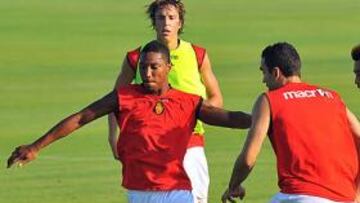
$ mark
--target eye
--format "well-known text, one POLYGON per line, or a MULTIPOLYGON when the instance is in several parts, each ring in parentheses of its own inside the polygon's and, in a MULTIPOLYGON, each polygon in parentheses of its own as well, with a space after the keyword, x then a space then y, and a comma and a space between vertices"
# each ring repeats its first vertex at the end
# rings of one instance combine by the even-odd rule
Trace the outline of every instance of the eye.
POLYGON ((151 67, 151 69, 155 70, 159 68, 161 66, 158 64, 152 64, 151 67))
POLYGON ((158 20, 162 20, 166 17, 162 15, 161 15, 157 15, 156 18, 158 20))
POLYGON ((146 67, 145 64, 141 63, 139 63, 139 67, 140 69, 144 69, 146 67))

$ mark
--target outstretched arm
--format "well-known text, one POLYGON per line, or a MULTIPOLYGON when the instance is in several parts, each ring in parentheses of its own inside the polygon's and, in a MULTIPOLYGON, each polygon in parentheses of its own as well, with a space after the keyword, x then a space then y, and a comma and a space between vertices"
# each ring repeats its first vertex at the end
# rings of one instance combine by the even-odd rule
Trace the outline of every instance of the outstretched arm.
MULTIPOLYGON (((117 130, 118 126, 117 124, 117 120, 114 114, 112 112, 108 117, 108 129, 109 127, 108 141, 112 151, 114 158, 118 160, 119 159, 117 153, 117 130)), ((125 58, 122 65, 120 73, 116 81, 116 83, 114 89, 118 89, 117 88, 131 83, 131 82, 135 76, 135 73, 129 65, 126 58, 125 58)))
POLYGON ((198 114, 198 119, 208 124, 213 125, 225 127, 234 128, 246 129, 250 127, 251 123, 251 115, 248 114, 241 111, 229 111, 219 108, 215 107, 208 103, 208 101, 204 100, 201 105, 198 114))
POLYGON ((263 142, 266 136, 270 123, 270 109, 268 101, 265 95, 261 95, 257 100, 253 108, 252 115, 252 123, 248 135, 241 153, 238 157, 235 163, 229 184, 228 189, 224 193, 222 197, 222 202, 224 203, 228 200, 232 202, 234 197, 238 197, 241 199, 244 197, 245 193, 244 189, 241 187, 241 183, 245 180, 251 171, 255 164, 257 156, 259 153, 263 142))
POLYGON ((77 129, 96 119, 100 117, 116 110, 118 106, 116 91, 113 91, 101 99, 91 104, 82 110, 68 117, 61 121, 57 124, 41 137, 32 143, 28 145, 24 145, 17 147, 9 158, 7 168, 11 167, 14 163, 24 164, 35 159, 38 152, 43 148, 57 140, 61 138, 65 137, 77 129))

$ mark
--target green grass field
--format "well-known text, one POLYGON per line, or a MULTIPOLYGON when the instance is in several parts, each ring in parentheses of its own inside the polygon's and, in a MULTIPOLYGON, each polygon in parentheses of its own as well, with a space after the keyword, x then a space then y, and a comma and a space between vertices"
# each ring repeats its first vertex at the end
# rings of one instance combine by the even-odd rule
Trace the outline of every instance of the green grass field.
MULTIPOLYGON (((0 6, 0 203, 119 203, 126 202, 124 189, 120 187, 120 165, 113 160, 107 142, 107 126, 105 118, 100 119, 69 137, 54 144, 42 152, 36 161, 23 168, 5 169, 7 158, 15 146, 29 142, 43 134, 60 119, 78 110, 111 90, 126 50, 132 49, 154 37, 150 24, 144 13, 144 6, 150 1, 140 0, 126 1, 104 0, 43 1, 39 0, 1 0, 0 6)), ((197 0, 186 1, 187 11, 185 31, 183 38, 206 47, 222 89, 226 108, 250 111, 254 100, 265 88, 261 81, 261 74, 258 68, 260 52, 266 45, 279 41, 289 41, 297 47, 303 59, 303 80, 332 88, 341 94, 348 105, 356 114, 360 116, 360 94, 353 83, 352 62, 349 57, 349 49, 360 40, 359 16, 360 4, 359 0, 277 0, 269 1, 239 0, 197 0)), ((211 182, 209 202, 220 202, 220 197, 227 184, 234 161, 242 146, 246 132, 218 128, 208 127, 206 149, 211 175, 211 182)), ((268 140, 251 175, 244 185, 247 189, 246 203, 265 203, 277 190, 274 157, 268 140)))

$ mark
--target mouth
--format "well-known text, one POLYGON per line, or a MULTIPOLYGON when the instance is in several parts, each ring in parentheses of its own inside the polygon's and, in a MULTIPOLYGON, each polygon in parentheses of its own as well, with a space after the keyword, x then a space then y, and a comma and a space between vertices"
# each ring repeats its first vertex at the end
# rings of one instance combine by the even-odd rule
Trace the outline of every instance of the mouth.
POLYGON ((142 84, 145 89, 146 90, 152 92, 155 88, 156 90, 156 86, 155 83, 149 82, 143 82, 142 84))
POLYGON ((170 30, 164 29, 160 32, 164 35, 168 35, 172 32, 170 30))
POLYGON ((144 80, 143 83, 145 85, 149 85, 154 83, 156 82, 152 81, 144 80))

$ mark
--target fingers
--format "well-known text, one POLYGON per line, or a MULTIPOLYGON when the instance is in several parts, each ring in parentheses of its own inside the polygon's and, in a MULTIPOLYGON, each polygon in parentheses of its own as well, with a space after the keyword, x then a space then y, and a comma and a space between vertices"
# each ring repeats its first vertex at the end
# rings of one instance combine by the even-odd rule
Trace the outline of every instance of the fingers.
POLYGON ((245 189, 241 186, 239 186, 239 187, 235 193, 232 195, 238 197, 242 200, 245 196, 246 192, 245 194, 245 189))
POLYGON ((36 152, 32 151, 28 146, 21 146, 19 147, 18 147, 14 150, 9 158, 8 157, 7 164, 7 168, 9 168, 13 166, 14 164, 18 163, 20 167, 25 164, 34 159, 35 159, 36 155, 36 152))
POLYGON ((228 201, 232 203, 236 203, 236 202, 231 195, 227 189, 222 196, 221 201, 222 199, 222 203, 226 203, 228 201))
POLYGON ((245 189, 241 186, 239 186, 239 187, 235 189, 230 191, 229 189, 226 190, 222 196, 221 201, 222 199, 222 203, 226 203, 228 201, 232 203, 234 203, 236 202, 235 199, 238 198, 241 200, 245 197, 245 189))
POLYGON ((8 158, 7 163, 7 168, 9 168, 17 162, 19 161, 19 151, 20 147, 17 147, 12 153, 10 157, 8 158))
POLYGON ((10 157, 7 162, 7 168, 9 168, 15 163, 18 161, 18 158, 12 157, 10 157))
POLYGON ((228 196, 226 197, 222 197, 222 203, 226 203, 228 201, 232 203, 236 203, 236 201, 232 198, 234 197, 228 196))
POLYGON ((222 203, 226 203, 226 201, 228 197, 228 190, 226 190, 222 196, 221 199, 222 203))
POLYGON ((120 161, 120 158, 116 155, 114 155, 114 159, 118 161, 120 161))
POLYGON ((230 196, 227 200, 231 202, 232 203, 236 203, 236 201, 230 196))
POLYGON ((227 197, 224 197, 224 194, 221 199, 222 201, 222 203, 226 203, 227 201, 227 197))

